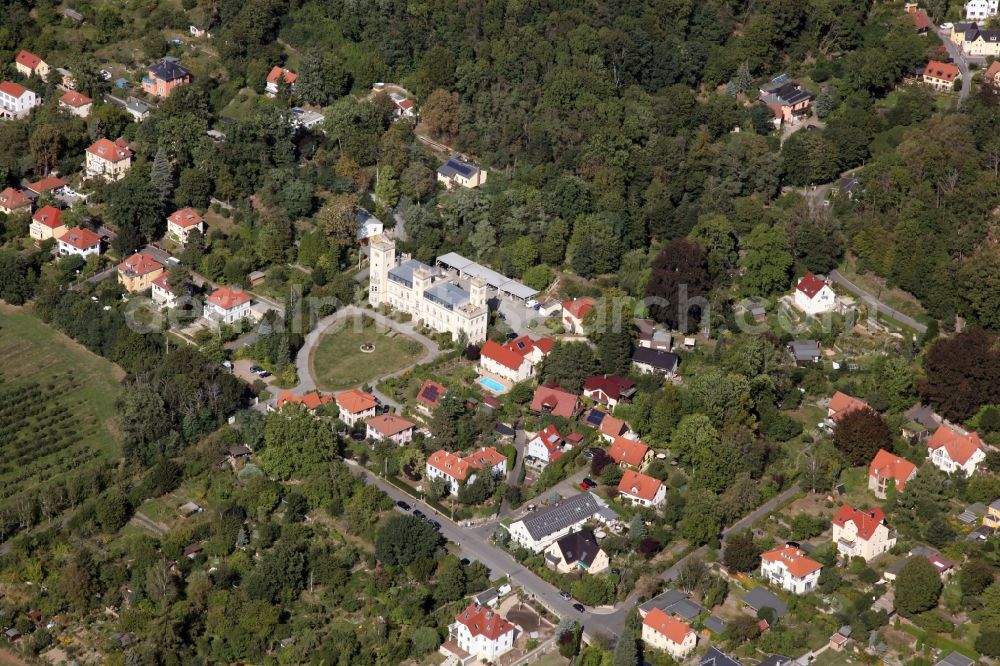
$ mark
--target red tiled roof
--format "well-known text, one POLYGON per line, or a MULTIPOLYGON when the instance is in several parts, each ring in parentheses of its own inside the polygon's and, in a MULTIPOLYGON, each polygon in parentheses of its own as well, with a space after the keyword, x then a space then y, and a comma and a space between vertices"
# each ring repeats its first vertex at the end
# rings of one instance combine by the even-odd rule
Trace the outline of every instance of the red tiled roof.
POLYGON ((273 66, 267 77, 267 82, 277 84, 282 77, 288 84, 292 84, 296 81, 297 77, 295 73, 277 66, 273 66))
POLYGON ((927 63, 924 74, 933 78, 949 82, 953 82, 960 74, 959 68, 955 65, 948 63, 944 63, 932 60, 927 63))
POLYGON ((870 409, 870 405, 865 401, 838 391, 832 396, 827 410, 831 413, 831 417, 835 422, 851 411, 859 409, 870 409))
POLYGON ((245 292, 228 286, 224 286, 217 289, 208 297, 208 301, 217 306, 225 310, 230 310, 250 301, 250 296, 245 292))
POLYGON ((68 230, 64 235, 59 238, 59 242, 65 243, 80 250, 84 250, 100 244, 100 237, 91 230, 79 227, 75 227, 68 230))
POLYGON ((395 414, 384 414, 368 419, 366 424, 385 437, 391 437, 414 427, 415 424, 404 418, 395 414))
POLYGON ((943 557, 939 554, 935 553, 927 557, 927 558, 939 573, 944 573, 955 568, 955 563, 943 557))
POLYGON ((822 569, 822 564, 808 557, 804 551, 794 546, 787 544, 762 553, 760 558, 773 562, 780 562, 793 576, 802 577, 822 569))
POLYGON ((33 71, 42 61, 40 57, 26 50, 21 50, 16 57, 16 61, 17 63, 27 67, 33 71))
POLYGON ((599 391, 612 400, 616 401, 620 399, 623 392, 626 392, 635 387, 635 383, 616 374, 606 375, 593 375, 586 380, 583 386, 584 392, 590 392, 599 391))
POLYGON ((126 159, 131 158, 132 152, 124 141, 120 139, 113 142, 105 138, 100 138, 86 149, 88 152, 109 162, 117 162, 126 159))
POLYGON ((480 350, 480 354, 497 362, 513 370, 517 370, 521 365, 525 357, 537 348, 542 354, 548 353, 555 342, 549 338, 542 338, 536 341, 526 335, 501 345, 491 340, 487 340, 480 350))
POLYGON ((855 508, 848 504, 842 506, 833 519, 833 523, 838 526, 843 528, 848 522, 854 522, 857 530, 858 537, 866 541, 870 539, 874 534, 879 526, 883 523, 885 516, 881 508, 877 508, 865 511, 855 508))
POLYGON ((458 622, 466 626, 473 637, 481 635, 493 642, 509 632, 513 631, 514 627, 497 613, 491 609, 474 603, 469 606, 455 618, 458 622))
POLYGON ((563 440, 562 436, 554 425, 549 424, 536 434, 532 441, 536 439, 540 441, 551 454, 561 450, 563 440))
POLYGON ((4 208, 13 209, 31 205, 31 200, 23 191, 10 187, 0 192, 0 203, 4 208))
POLYGON ((562 303, 562 308, 576 318, 582 320, 585 316, 593 307, 596 302, 594 298, 588 297, 564 301, 562 303))
POLYGON ((930 20, 925 10, 921 8, 910 14, 915 27, 917 30, 922 31, 929 29, 931 24, 930 20))
POLYGON ((186 228, 195 226, 204 221, 202 217, 192 208, 184 208, 176 211, 168 217, 168 222, 182 228, 186 228))
POLYGON ((400 109, 408 109, 413 108, 414 104, 412 100, 408 98, 403 99, 393 103, 400 109))
POLYGON ((826 286, 826 281, 817 277, 811 272, 807 272, 803 278, 797 283, 797 291, 803 292, 809 299, 814 298, 822 288, 826 286))
POLYGON ((13 82, 8 81, 0 82, 0 91, 15 98, 20 98, 28 90, 25 87, 13 82))
POLYGON ((653 608, 647 614, 643 620, 643 624, 648 627, 664 636, 670 641, 676 644, 682 644, 685 638, 694 631, 686 624, 682 621, 668 615, 664 611, 659 608, 653 608))
POLYGON ((624 437, 616 437, 609 449, 609 456, 618 464, 624 463, 634 467, 640 467, 650 448, 640 441, 631 440, 624 437))
POLYGON ((169 275, 167 272, 165 272, 153 280, 153 284, 157 286, 167 292, 174 293, 173 290, 168 283, 169 275))
POLYGON ((81 107, 92 103, 92 99, 76 91, 70 91, 63 95, 59 100, 62 104, 73 107, 81 107))
POLYGON ((944 447, 950 459, 960 465, 964 465, 977 450, 985 450, 985 446, 976 432, 971 432, 967 435, 962 434, 942 423, 928 442, 928 449, 933 450, 944 447))
POLYGON ((994 61, 987 69, 984 74, 984 79, 996 83, 997 75, 1000 74, 1000 61, 994 61))
POLYGON ((447 389, 441 384, 428 378, 421 387, 417 395, 417 400, 429 407, 433 409, 437 407, 440 401, 447 392, 447 389))
POLYGON ((573 418, 579 402, 577 396, 564 390, 557 386, 549 385, 541 385, 536 390, 530 408, 536 412, 547 411, 557 416, 561 416, 565 418, 573 418))
POLYGON ((500 464, 506 464, 507 457, 502 454, 494 447, 481 447, 481 448, 469 454, 462 459, 465 463, 474 468, 494 467, 500 464))
POLYGON ((906 481, 915 473, 916 467, 913 463, 880 448, 870 465, 869 475, 878 478, 891 478, 895 481, 895 485, 898 490, 904 490, 906 481))
POLYGON ((289 404, 302 404, 307 410, 312 411, 323 405, 328 404, 333 401, 333 396, 328 394, 324 396, 317 391, 312 391, 299 396, 290 390, 285 389, 280 395, 277 401, 277 407, 280 409, 289 404))
POLYGON ((134 273, 138 275, 145 275, 159 269, 164 269, 163 265, 158 262, 151 256, 140 252, 136 252, 118 265, 120 271, 134 273))
POLYGON ((627 425, 625 421, 608 414, 606 414, 602 420, 599 428, 601 433, 610 437, 617 437, 622 435, 627 429, 627 425))
POLYGON ((350 389, 336 394, 336 402, 341 409, 353 414, 360 413, 376 407, 377 403, 374 397, 370 394, 357 389, 350 389))
POLYGON ((653 501, 663 483, 659 480, 631 469, 626 469, 623 473, 622 477, 618 485, 619 492, 634 496, 647 501, 653 501))
POLYGON ((59 189, 66 186, 66 181, 58 177, 48 176, 28 185, 27 189, 40 194, 46 191, 59 189))
POLYGON ((438 450, 431 454, 427 459, 427 464, 437 469, 446 475, 458 480, 462 481, 466 479, 472 466, 457 455, 443 450, 438 450))
POLYGON ((52 229, 58 228, 64 224, 61 218, 61 210, 49 205, 47 205, 36 211, 32 218, 33 220, 38 222, 43 225, 52 229))

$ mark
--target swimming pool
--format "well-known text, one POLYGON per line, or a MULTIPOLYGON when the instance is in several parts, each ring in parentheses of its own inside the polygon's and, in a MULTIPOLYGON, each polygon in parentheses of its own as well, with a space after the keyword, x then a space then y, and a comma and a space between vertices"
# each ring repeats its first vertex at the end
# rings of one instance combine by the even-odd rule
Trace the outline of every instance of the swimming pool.
POLYGON ((494 393, 501 393, 506 390, 505 386, 492 378, 483 376, 476 381, 484 387, 494 393))

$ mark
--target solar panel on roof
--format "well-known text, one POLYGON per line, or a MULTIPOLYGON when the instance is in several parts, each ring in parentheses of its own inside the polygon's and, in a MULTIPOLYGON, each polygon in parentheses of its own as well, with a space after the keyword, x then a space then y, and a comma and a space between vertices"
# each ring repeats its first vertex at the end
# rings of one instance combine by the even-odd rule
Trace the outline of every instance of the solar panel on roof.
POLYGON ((602 422, 605 416, 605 413, 598 410, 591 410, 588 414, 586 418, 587 423, 591 424, 595 426, 599 426, 602 422))
POLYGON ((438 396, 438 392, 437 387, 432 385, 433 386, 427 386, 422 393, 423 397, 424 397, 431 401, 436 401, 438 396))

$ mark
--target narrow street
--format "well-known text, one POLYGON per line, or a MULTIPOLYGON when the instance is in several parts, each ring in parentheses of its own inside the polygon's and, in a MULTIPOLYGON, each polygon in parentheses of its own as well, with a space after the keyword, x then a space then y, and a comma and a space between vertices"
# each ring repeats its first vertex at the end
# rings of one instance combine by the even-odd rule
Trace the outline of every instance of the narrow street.
POLYGON ((934 31, 942 41, 953 63, 958 66, 961 73, 961 88, 959 92, 959 103, 965 100, 971 92, 972 76, 968 60, 962 52, 961 48, 950 40, 950 30, 944 30, 939 26, 935 26, 934 31))
POLYGON ((832 270, 829 275, 830 279, 862 299, 869 305, 874 305, 877 311, 890 317, 912 328, 921 334, 925 333, 927 329, 925 325, 877 300, 875 296, 856 285, 840 274, 837 270, 832 270))

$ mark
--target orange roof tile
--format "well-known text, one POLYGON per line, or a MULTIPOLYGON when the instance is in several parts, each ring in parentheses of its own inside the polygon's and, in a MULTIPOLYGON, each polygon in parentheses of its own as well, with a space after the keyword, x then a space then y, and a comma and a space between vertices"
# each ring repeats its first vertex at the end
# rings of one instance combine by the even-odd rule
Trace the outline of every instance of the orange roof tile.
POLYGON ((823 565, 808 557, 804 551, 794 546, 787 544, 762 553, 761 558, 768 561, 781 563, 792 575, 800 578, 821 569, 823 565))
POLYGON ((494 641, 500 637, 514 630, 514 626, 490 608, 473 603, 456 617, 457 621, 466 626, 473 637, 481 635, 489 640, 494 641))
POLYGON ((123 140, 117 140, 113 142, 105 138, 100 138, 87 148, 88 152, 108 162, 118 162, 132 157, 132 152, 123 140))
POLYGON ((137 252, 132 255, 118 265, 118 269, 123 272, 130 273, 137 275, 145 275, 157 270, 161 270, 165 267, 148 254, 137 252))
POLYGON ((627 425, 623 420, 608 414, 602 419, 599 429, 602 434, 611 437, 619 437, 626 431, 627 425))
POLYGON ((336 401, 339 407, 350 413, 355 414, 374 409, 377 405, 375 398, 370 394, 357 389, 350 389, 336 394, 336 401))
POLYGON ((681 644, 689 634, 693 633, 693 630, 685 623, 668 615, 662 610, 658 608, 652 608, 643 620, 643 624, 664 636, 670 641, 676 644, 681 644))
POLYGON ((414 423, 396 414, 383 414, 366 420, 367 425, 385 437, 391 437, 415 427, 414 423))
POLYGON ((26 50, 21 50, 16 57, 16 62, 34 71, 42 61, 40 57, 26 50))
POLYGON ((568 312, 574 317, 581 320, 585 317, 587 313, 591 311, 596 302, 595 298, 589 297, 569 300, 562 302, 562 308, 568 312))
POLYGON ((289 85, 294 83, 298 76, 293 72, 275 65, 270 71, 266 79, 268 83, 273 83, 277 84, 279 82, 279 78, 283 78, 289 85))
POLYGON ((617 463, 623 463, 635 467, 640 467, 650 448, 640 441, 631 440, 624 437, 616 437, 609 449, 609 456, 617 463))
POLYGON ((833 519, 833 523, 838 526, 843 528, 848 522, 854 522, 857 532, 859 538, 866 541, 870 539, 885 519, 884 512, 879 508, 866 511, 855 508, 848 504, 842 506, 833 519))
POLYGON ((952 82, 960 75, 960 71, 958 67, 953 64, 930 60, 925 67, 924 74, 927 76, 948 82, 952 82))
POLYGON ((9 187, 0 192, 0 203, 4 208, 13 209, 31 205, 31 199, 21 190, 9 187))
POLYGON ((631 469, 626 469, 623 473, 622 477, 618 485, 619 492, 633 496, 648 501, 653 501, 662 486, 662 482, 659 480, 647 475, 631 469))
POLYGON ((66 186, 66 181, 58 177, 48 176, 28 185, 27 189, 40 194, 46 191, 59 189, 66 186))
POLYGON ((168 284, 169 274, 165 272, 153 280, 153 284, 164 290, 168 292, 173 293, 172 287, 168 284))
POLYGON ((168 222, 178 227, 186 228, 196 226, 204 221, 202 217, 192 208, 184 208, 176 211, 168 217, 168 222))
POLYGON ((494 447, 482 447, 464 457, 462 460, 472 467, 479 469, 485 467, 491 468, 501 464, 506 464, 507 457, 502 454, 494 447))
POLYGON ((838 420, 848 413, 855 410, 865 408, 870 409, 870 405, 865 401, 838 391, 832 396, 828 407, 828 411, 834 421, 838 420))
POLYGON ((487 340, 481 348, 480 355, 489 358, 513 370, 517 370, 521 365, 525 357, 537 348, 543 354, 548 353, 554 344, 553 340, 549 338, 542 338, 534 341, 530 336, 524 335, 503 345, 498 344, 492 340, 487 340))
POLYGON ((897 489, 904 490, 905 484, 916 471, 916 467, 913 463, 880 448, 870 465, 869 475, 878 478, 893 478, 897 489))
POLYGON ((8 81, 0 82, 0 91, 15 98, 20 98, 28 90, 25 87, 13 82, 8 81))
POLYGON ((217 306, 225 310, 230 310, 250 301, 250 297, 246 292, 226 286, 217 289, 208 297, 208 301, 217 306))
POLYGON ((531 441, 539 440, 542 444, 551 454, 561 450, 563 440, 562 436, 554 425, 550 424, 539 431, 531 441))
POLYGON ((427 464, 435 468, 446 475, 458 480, 463 481, 466 479, 472 466, 457 455, 443 450, 438 450, 431 454, 427 459, 427 464))
POLYGON ((50 205, 46 205, 34 213, 32 219, 51 229, 55 229, 65 225, 60 216, 62 211, 50 205))
POLYGON ((92 103, 92 99, 76 91, 70 91, 63 95, 59 100, 62 104, 73 107, 81 107, 92 103))
POLYGON ((531 410, 539 413, 547 412, 570 419, 575 415, 579 402, 578 396, 568 392, 557 386, 548 384, 537 387, 531 405, 531 410))
POLYGON ((91 230, 79 227, 74 227, 68 231, 57 240, 80 250, 85 250, 100 244, 100 237, 91 230))
POLYGON ((928 442, 928 449, 933 450, 944 447, 950 459, 960 465, 964 465, 977 450, 985 450, 985 446, 976 432, 971 432, 966 436, 946 425, 942 424, 928 442))
POLYGON ((328 404, 333 401, 333 396, 328 394, 324 396, 317 391, 308 392, 300 396, 287 389, 282 391, 277 401, 277 407, 280 409, 289 404, 302 404, 307 410, 312 411, 323 405, 328 404))

